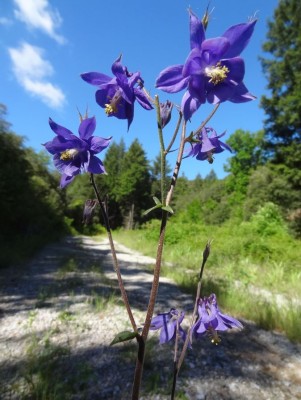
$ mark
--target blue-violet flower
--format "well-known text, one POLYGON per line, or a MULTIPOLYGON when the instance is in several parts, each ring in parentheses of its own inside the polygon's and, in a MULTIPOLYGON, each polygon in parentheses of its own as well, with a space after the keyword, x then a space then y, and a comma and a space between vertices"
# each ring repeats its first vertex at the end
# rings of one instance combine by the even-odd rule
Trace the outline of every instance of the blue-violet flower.
POLYGON ((79 127, 79 137, 75 136, 71 131, 64 127, 57 124, 50 118, 49 121, 50 128, 58 135, 52 140, 44 144, 47 151, 53 155, 54 165, 62 175, 60 184, 61 188, 66 186, 81 172, 89 172, 95 174, 102 174, 106 172, 102 162, 95 154, 99 153, 109 145, 111 138, 105 139, 100 137, 92 136, 96 127, 96 121, 95 116, 91 118, 87 118, 82 120, 79 127))
POLYGON ((182 327, 180 325, 184 318, 184 313, 172 308, 169 312, 160 314, 153 318, 151 322, 150 330, 156 330, 160 329, 160 344, 166 343, 171 340, 175 338, 178 328, 178 332, 183 340, 185 340, 186 334, 182 327))
POLYGON ((198 141, 191 144, 192 147, 189 153, 186 157, 193 156, 191 157, 196 157, 197 160, 206 160, 210 163, 213 163, 213 154, 221 153, 226 149, 232 152, 232 148, 228 145, 220 140, 219 140, 225 133, 225 132, 218 136, 216 132, 213 128, 208 127, 204 127, 199 134, 197 138, 198 141))
POLYGON ((224 331, 229 329, 236 328, 242 329, 243 327, 241 323, 233 317, 223 314, 220 310, 218 306, 215 294, 212 294, 208 297, 200 298, 198 302, 198 318, 196 322, 193 326, 191 330, 191 334, 196 336, 201 335, 208 333, 212 338, 212 343, 218 344, 220 340, 217 334, 217 331, 224 331))
POLYGON ((128 72, 127 68, 121 64, 121 56, 112 64, 112 72, 115 77, 112 78, 102 73, 96 72, 90 72, 81 74, 82 79, 90 84, 98 87, 96 94, 96 101, 105 111, 108 116, 113 116, 119 119, 127 119, 129 128, 133 120, 134 114, 134 103, 136 99, 143 108, 149 110, 153 108, 147 96, 142 90, 143 82, 139 72, 133 73, 128 72))
POLYGON ((235 103, 240 103, 252 100, 255 98, 248 90, 243 82, 245 71, 244 61, 239 55, 247 45, 252 35, 256 21, 257 20, 232 26, 220 37, 209 39, 205 39, 205 30, 202 20, 198 19, 190 9, 190 43, 191 51, 186 60, 184 65, 174 65, 167 68, 162 71, 156 81, 156 87, 170 93, 175 93, 187 88, 182 100, 181 109, 183 113, 185 120, 189 120, 193 114, 201 105, 207 101, 214 104, 220 103, 228 100, 235 103))

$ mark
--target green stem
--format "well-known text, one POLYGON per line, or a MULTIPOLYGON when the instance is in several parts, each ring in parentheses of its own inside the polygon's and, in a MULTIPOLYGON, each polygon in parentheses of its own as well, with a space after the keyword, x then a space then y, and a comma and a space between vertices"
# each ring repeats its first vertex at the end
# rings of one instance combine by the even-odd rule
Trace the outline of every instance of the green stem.
POLYGON ((213 110, 205 120, 206 121, 203 121, 199 128, 193 133, 193 136, 197 136, 209 121, 214 115, 218 109, 220 105, 220 103, 219 103, 217 104, 216 104, 213 110))
POLYGON ((155 104, 157 115, 157 121, 158 133, 160 146, 160 150, 161 172, 161 203, 164 204, 165 196, 166 173, 166 157, 163 133, 161 121, 160 104, 158 95, 156 95, 155 98, 155 104))
MULTIPOLYGON (((168 216, 168 212, 163 210, 162 211, 162 215, 160 231, 157 250, 156 263, 154 271, 152 286, 143 329, 141 335, 144 343, 146 342, 148 335, 156 301, 158 291, 160 274, 162 261, 162 257, 168 216)), ((166 199, 166 204, 169 204, 172 198, 177 179, 179 174, 184 150, 186 130, 186 123, 183 121, 183 125, 180 145, 171 183, 166 199)), ((137 359, 133 386, 132 391, 132 400, 138 400, 143 370, 145 347, 141 345, 138 351, 141 351, 140 355, 137 359)))
POLYGON ((179 372, 182 364, 185 357, 189 342, 190 338, 191 330, 192 326, 196 319, 197 314, 198 300, 200 299, 201 295, 201 288, 204 269, 206 263, 210 254, 210 248, 212 241, 208 241, 206 245, 203 253, 203 257, 200 271, 195 300, 194 308, 189 329, 181 352, 177 366, 177 375, 179 372))
POLYGON ((182 113, 183 112, 179 111, 179 116, 177 124, 172 138, 170 143, 166 149, 165 152, 165 154, 168 154, 177 136, 180 126, 182 119, 182 113))
POLYGON ((119 265, 117 258, 113 239, 108 216, 107 212, 99 193, 94 179, 94 176, 91 172, 90 179, 92 185, 100 207, 103 218, 104 223, 109 241, 113 262, 114 269, 117 275, 118 282, 121 295, 127 311, 132 327, 135 332, 138 332, 137 326, 133 315, 131 309, 127 295, 122 278, 119 265))

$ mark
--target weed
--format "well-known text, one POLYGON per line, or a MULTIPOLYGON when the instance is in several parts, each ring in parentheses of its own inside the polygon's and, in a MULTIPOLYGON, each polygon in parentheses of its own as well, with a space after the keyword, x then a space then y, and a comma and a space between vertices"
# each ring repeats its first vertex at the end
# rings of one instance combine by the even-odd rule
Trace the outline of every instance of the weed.
POLYGON ((108 293, 109 292, 104 290, 100 293, 93 290, 88 300, 88 302, 93 308, 96 312, 101 312, 108 308, 109 307, 116 304, 120 301, 115 292, 115 291, 108 293))
POLYGON ((58 314, 58 318, 61 322, 66 323, 67 323, 75 319, 75 317, 73 313, 69 311, 65 310, 63 311, 62 311, 58 314))
POLYGON ((87 388, 93 373, 92 369, 87 363, 81 363, 75 364, 72 360, 69 345, 57 345, 51 341, 51 332, 49 332, 41 339, 35 335, 32 336, 26 352, 26 360, 22 372, 21 384, 13 386, 20 399, 59 400, 64 400, 72 398, 76 394, 83 391, 87 388))

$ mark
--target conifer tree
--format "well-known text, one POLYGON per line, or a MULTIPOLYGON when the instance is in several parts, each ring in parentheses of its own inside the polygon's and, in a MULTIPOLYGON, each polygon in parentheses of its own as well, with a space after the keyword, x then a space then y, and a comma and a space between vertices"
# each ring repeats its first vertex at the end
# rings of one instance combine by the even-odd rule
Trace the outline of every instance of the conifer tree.
POLYGON ((298 0, 281 0, 274 13, 274 19, 268 22, 268 29, 267 40, 263 45, 263 49, 269 56, 261 59, 263 69, 268 80, 268 88, 271 94, 270 96, 263 96, 261 100, 261 105, 265 111, 267 117, 265 121, 266 139, 268 145, 268 149, 272 152, 272 156, 279 162, 285 161, 288 155, 286 148, 291 145, 295 152, 300 146, 301 140, 301 26, 301 2, 298 0))

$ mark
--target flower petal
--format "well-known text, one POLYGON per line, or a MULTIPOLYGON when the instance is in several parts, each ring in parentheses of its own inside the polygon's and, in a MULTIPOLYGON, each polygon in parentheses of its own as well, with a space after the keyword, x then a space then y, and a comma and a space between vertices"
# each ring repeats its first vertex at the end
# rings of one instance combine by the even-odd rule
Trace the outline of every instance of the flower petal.
POLYGON ((89 163, 87 169, 88 172, 96 174, 102 174, 106 172, 103 164, 101 160, 97 157, 93 155, 91 155, 89 163))
POLYGON ((190 45, 191 49, 195 48, 199 48, 200 49, 202 43, 205 39, 205 30, 202 22, 189 8, 190 24, 190 45))
POLYGON ((244 84, 243 82, 236 86, 233 94, 229 100, 230 101, 234 103, 242 103, 250 101, 256 99, 256 96, 252 95, 248 90, 244 84))
POLYGON ((245 72, 245 66, 244 61, 241 57, 237 57, 233 58, 224 60, 221 61, 221 66, 226 66, 229 70, 229 72, 226 79, 228 81, 232 81, 238 83, 242 82, 245 72))
POLYGON ((97 72, 89 72, 87 73, 83 73, 80 75, 83 80, 92 85, 97 86, 101 86, 101 85, 109 83, 112 79, 112 78, 104 74, 97 72))
POLYGON ((61 177, 60 183, 60 187, 63 188, 70 184, 74 179, 75 178, 75 174, 74 176, 70 176, 63 174, 61 177))
POLYGON ((73 138, 74 138, 74 136, 72 132, 66 128, 56 123, 50 118, 49 119, 49 123, 50 127, 57 135, 61 136, 66 139, 69 140, 73 138))
POLYGON ((109 146, 112 137, 106 139, 104 138, 94 136, 89 139, 89 143, 90 151, 91 151, 95 154, 99 153, 109 146))
POLYGON ((120 55, 114 62, 112 65, 111 69, 113 74, 116 76, 125 75, 125 70, 120 61, 121 61, 122 56, 120 55))
POLYGON ((52 154, 60 153, 68 149, 84 149, 85 147, 80 139, 73 135, 72 140, 67 140, 60 136, 55 137, 53 140, 46 143, 44 145, 48 152, 52 154))
POLYGON ((180 91, 184 89, 187 85, 187 83, 189 79, 189 77, 183 77, 182 73, 183 67, 183 65, 174 65, 163 70, 159 75, 156 81, 156 85, 155 86, 159 89, 160 89, 169 93, 175 93, 180 91))
POLYGON ((207 101, 210 103, 217 104, 217 103, 226 101, 233 97, 235 92, 235 86, 229 82, 225 81, 217 85, 210 84, 208 86, 210 85, 210 89, 208 89, 207 94, 207 101))
POLYGON ((81 123, 80 122, 79 130, 78 130, 80 138, 84 140, 88 140, 91 137, 95 130, 96 126, 96 121, 95 117, 91 117, 93 118, 89 118, 83 119, 81 123))
POLYGON ((165 323, 164 323, 161 329, 160 334, 160 344, 166 343, 172 339, 175 333, 176 327, 176 321, 171 322, 165 323))
POLYGON ((149 110, 153 109, 153 107, 152 105, 143 91, 137 88, 134 88, 134 93, 136 98, 138 102, 144 109, 149 110))
POLYGON ((59 154, 55 154, 57 155, 54 155, 53 160, 55 166, 61 174, 65 174, 69 176, 73 176, 79 173, 80 171, 80 160, 74 160, 74 159, 66 161, 62 160, 61 159, 59 154))
POLYGON ((198 100, 201 104, 205 103, 206 99, 206 83, 205 79, 203 75, 195 75, 189 80, 188 90, 191 96, 198 100))
POLYGON ((203 61, 207 63, 209 65, 215 65, 223 58, 227 58, 229 57, 225 57, 225 55, 230 46, 230 43, 226 38, 222 37, 215 37, 217 38, 208 39, 203 42, 201 46, 202 54, 203 61))
POLYGON ((104 108, 106 104, 110 103, 110 101, 114 96, 117 90, 118 86, 112 85, 108 86, 104 87, 106 88, 101 88, 98 90, 96 92, 95 96, 97 104, 98 104, 103 108, 104 108))
POLYGON ((188 77, 192 75, 198 75, 202 73, 206 65, 203 60, 201 51, 197 48, 194 48, 189 54, 185 62, 182 72, 183 77, 188 77))
POLYGON ((222 36, 228 39, 230 43, 230 47, 224 55, 225 58, 230 58, 238 56, 244 49, 247 45, 253 33, 255 25, 258 20, 253 20, 253 21, 232 26, 225 32, 222 36))
POLYGON ((126 77, 123 77, 126 79, 121 79, 117 78, 117 83, 120 89, 119 90, 121 89, 122 95, 122 96, 128 103, 132 103, 135 101, 134 92, 133 88, 129 86, 129 85, 128 81, 126 77))
POLYGON ((160 314, 153 318, 152 317, 151 323, 150 330, 155 330, 159 329, 163 326, 164 320, 164 315, 169 315, 169 313, 163 313, 165 314, 160 314))
POLYGON ((200 104, 200 103, 197 99, 192 97, 188 91, 186 91, 182 99, 181 108, 183 114, 186 121, 190 119, 194 112, 199 108, 200 104))

